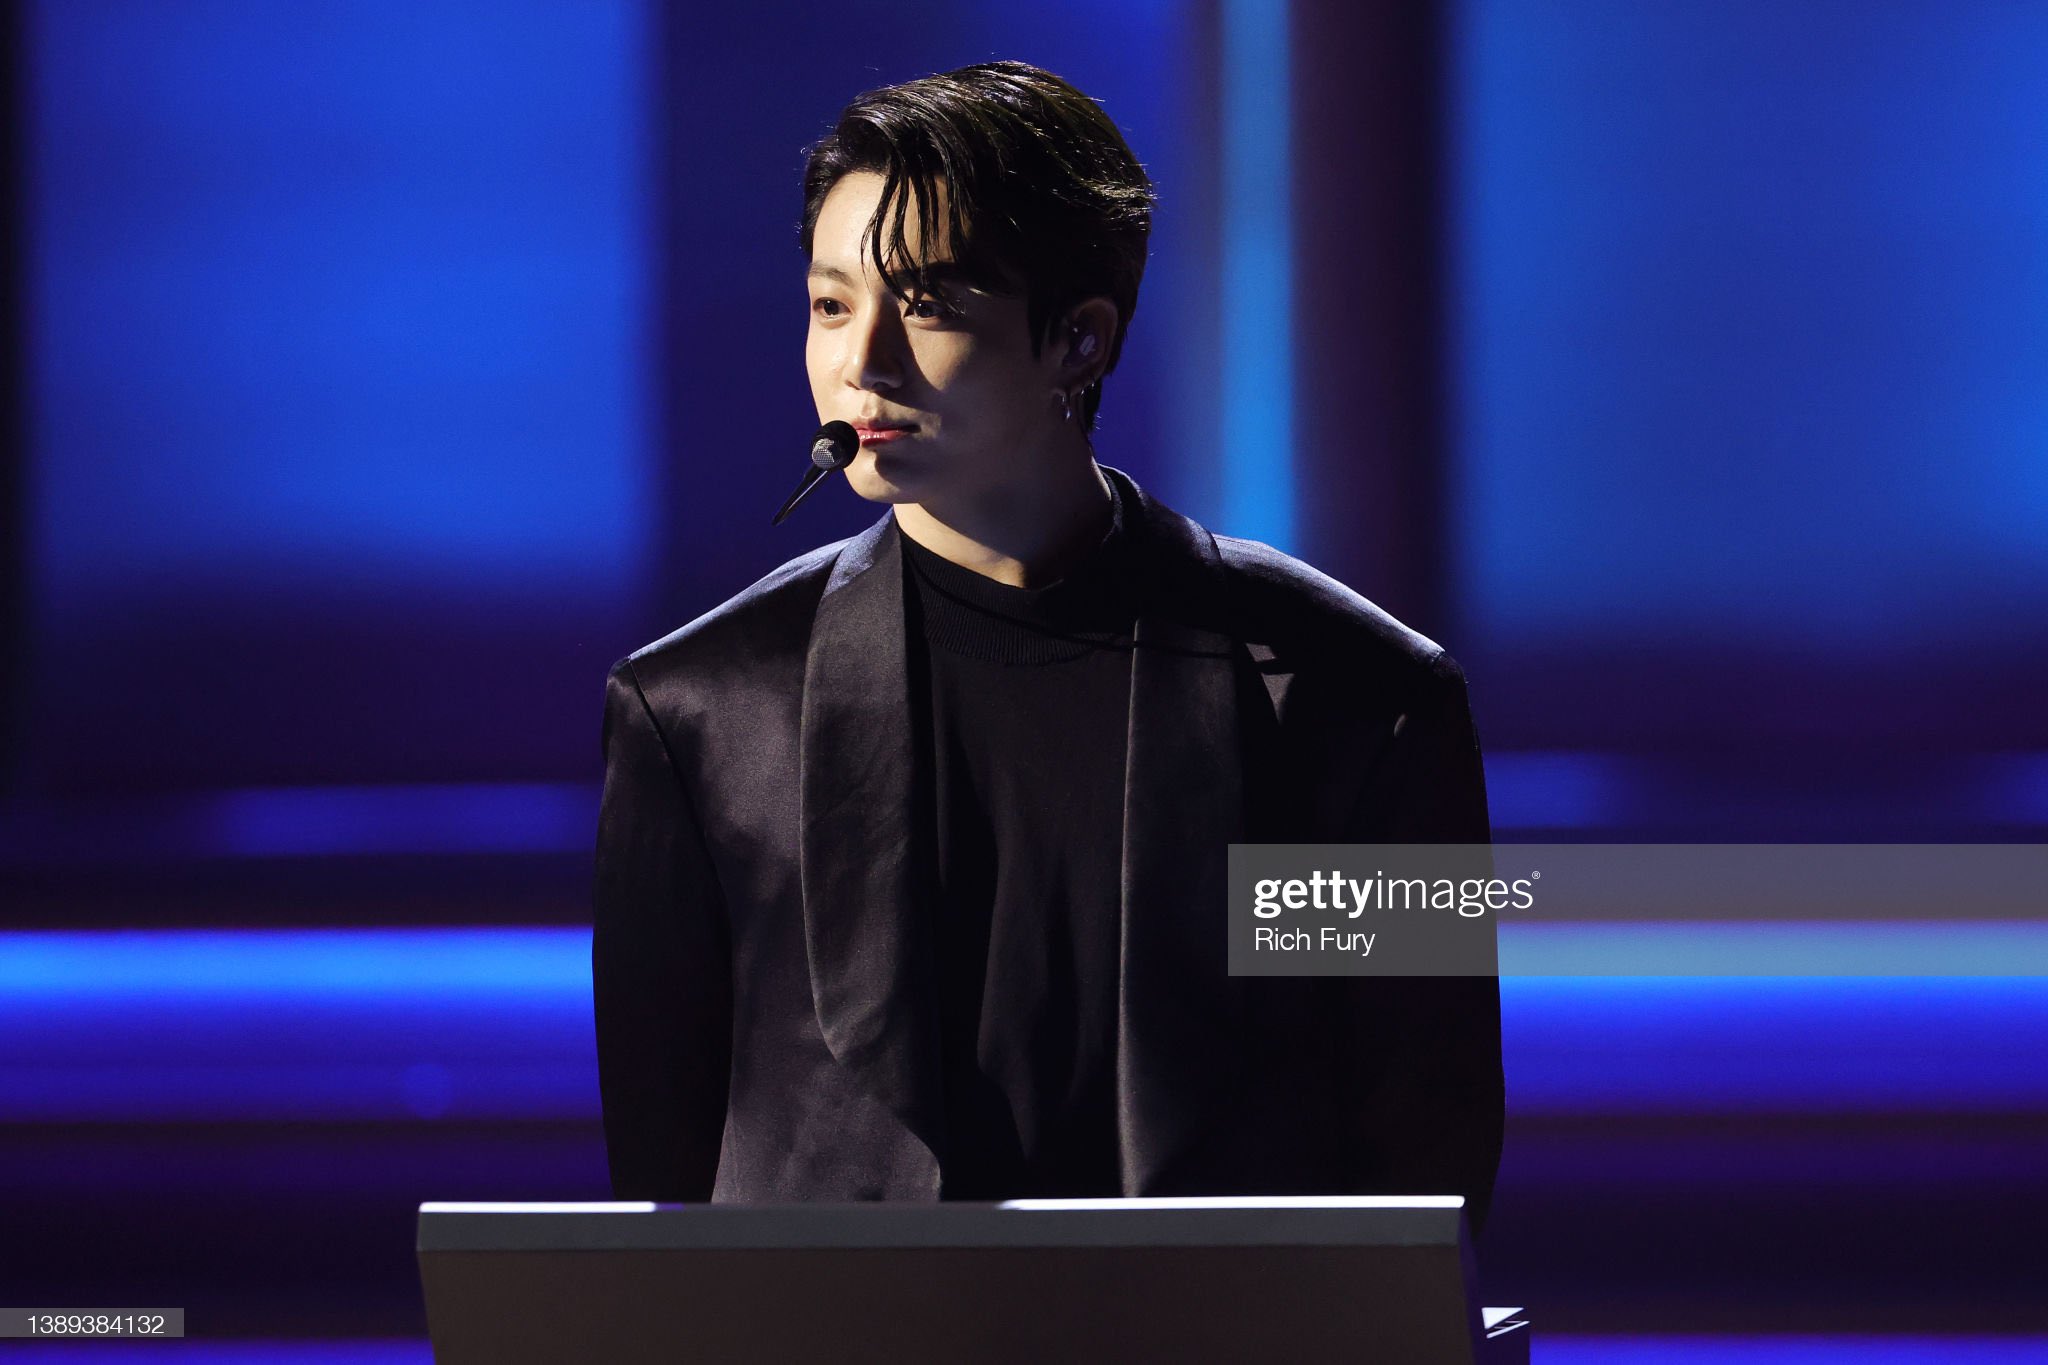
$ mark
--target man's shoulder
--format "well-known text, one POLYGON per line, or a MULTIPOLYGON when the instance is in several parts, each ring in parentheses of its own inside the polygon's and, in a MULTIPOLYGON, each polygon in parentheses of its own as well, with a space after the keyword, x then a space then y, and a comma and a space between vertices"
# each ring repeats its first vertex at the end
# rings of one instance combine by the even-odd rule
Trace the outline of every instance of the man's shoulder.
POLYGON ((790 559, 695 619, 636 649, 613 665, 614 673, 630 668, 644 688, 659 678, 683 674, 702 675, 707 668, 771 660, 781 655, 801 659, 815 609, 838 555, 854 537, 848 537, 818 547, 790 559))
POLYGON ((1302 560, 1260 541, 1217 533, 1214 539, 1245 638, 1268 646, 1278 655, 1307 661, 1321 658, 1412 677, 1417 683, 1460 676, 1459 667, 1443 647, 1337 579, 1302 560))

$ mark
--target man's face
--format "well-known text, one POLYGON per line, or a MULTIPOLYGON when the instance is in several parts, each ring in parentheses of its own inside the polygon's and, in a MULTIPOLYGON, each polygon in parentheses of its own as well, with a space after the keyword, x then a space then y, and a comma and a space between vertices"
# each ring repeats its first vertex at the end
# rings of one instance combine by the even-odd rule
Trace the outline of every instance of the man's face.
MULTIPOLYGON (((1060 346, 1048 345, 1036 361, 1030 353, 1024 297, 996 295, 947 279, 947 300, 922 292, 907 278, 898 279, 905 296, 889 294, 861 240, 885 182, 878 172, 855 172, 842 177, 827 194, 815 227, 808 285, 810 308, 805 360, 819 421, 844 420, 856 426, 911 424, 913 429, 886 441, 863 438, 858 457, 845 473, 857 493, 874 502, 923 502, 931 498, 992 493, 1029 475, 1034 449, 1059 434, 1060 346)), ((905 222, 905 249, 913 261, 924 255, 914 200, 905 222)), ((937 210, 943 223, 945 186, 940 183, 937 210)))

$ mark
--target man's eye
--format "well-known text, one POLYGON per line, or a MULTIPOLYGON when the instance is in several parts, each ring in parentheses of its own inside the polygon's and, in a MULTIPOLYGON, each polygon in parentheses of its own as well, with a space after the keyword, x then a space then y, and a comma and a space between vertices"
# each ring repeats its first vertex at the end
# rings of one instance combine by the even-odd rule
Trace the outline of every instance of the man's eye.
POLYGON ((921 298, 910 302, 909 307, 913 310, 921 308, 929 308, 934 311, 914 315, 928 320, 950 316, 953 311, 935 299, 921 298))
POLYGON ((815 301, 812 306, 814 312, 819 312, 828 317, 836 315, 825 310, 839 307, 838 301, 827 298, 823 298, 815 301))

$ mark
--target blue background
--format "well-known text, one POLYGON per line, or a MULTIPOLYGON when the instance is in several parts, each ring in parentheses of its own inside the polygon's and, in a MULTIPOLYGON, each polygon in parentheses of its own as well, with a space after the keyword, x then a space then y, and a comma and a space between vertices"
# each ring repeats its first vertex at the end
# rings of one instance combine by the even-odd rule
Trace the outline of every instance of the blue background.
MULTIPOLYGON (((0 1275, 19 1304, 173 1301, 270 1359, 422 1359, 409 1218, 419 1199, 603 1197, 588 1005, 587 898, 602 678, 610 662, 877 512, 834 482, 771 532, 810 427, 796 234, 802 149, 856 90, 999 55, 1040 61, 1104 102, 1161 189, 1153 253, 1123 365, 1106 387, 1100 455, 1215 531, 1264 539, 1334 573, 1447 645, 1468 669, 1500 837, 2038 841, 2048 796, 2048 8, 2000 3, 1471 0, 1430 11, 1430 96, 1402 112, 1429 156, 1401 196, 1345 196, 1349 166, 1303 152, 1310 129, 1352 116, 1292 74, 1307 44, 1365 47, 1348 9, 1277 0, 829 7, 796 0, 701 12, 649 3, 50 3, 15 10, 17 420, 3 566, 13 586, 0 836, 0 1275), (1367 420, 1309 381, 1332 339, 1294 325, 1303 305, 1335 296, 1431 372, 1441 440, 1336 449, 1298 434, 1367 420), (1338 262, 1314 243, 1417 212, 1441 260, 1338 262), (1430 506, 1359 499, 1320 519, 1327 480, 1367 458, 1428 475, 1430 506), (1365 547, 1424 522, 1437 527, 1413 597, 1367 578, 1365 547), (1388 270, 1423 281, 1421 313, 1396 300, 1388 270), (328 1338, 361 1339, 361 1357, 311 1355, 328 1338)), ((1893 1333, 1892 1358, 2038 1358, 2048 1098, 2048 992, 2037 979, 1504 981, 1511 1131, 1483 1265, 1490 1302, 1531 1303, 1555 1359, 1677 1358, 1670 1331, 1778 1360, 1836 1359, 1829 1334, 1893 1333)))

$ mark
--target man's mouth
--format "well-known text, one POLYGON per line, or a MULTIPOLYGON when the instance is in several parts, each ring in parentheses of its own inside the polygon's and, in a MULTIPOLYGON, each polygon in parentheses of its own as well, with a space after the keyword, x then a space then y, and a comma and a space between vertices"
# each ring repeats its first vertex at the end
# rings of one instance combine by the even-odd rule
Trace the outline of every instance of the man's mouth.
POLYGON ((917 429, 914 424, 896 424, 868 425, 855 423, 855 429, 862 445, 879 444, 905 437, 917 429))

